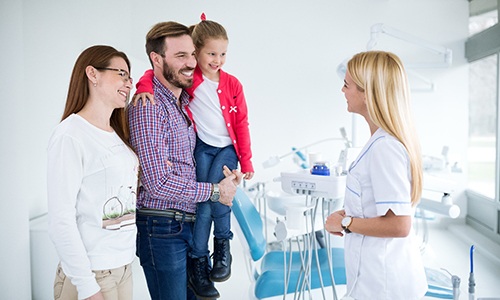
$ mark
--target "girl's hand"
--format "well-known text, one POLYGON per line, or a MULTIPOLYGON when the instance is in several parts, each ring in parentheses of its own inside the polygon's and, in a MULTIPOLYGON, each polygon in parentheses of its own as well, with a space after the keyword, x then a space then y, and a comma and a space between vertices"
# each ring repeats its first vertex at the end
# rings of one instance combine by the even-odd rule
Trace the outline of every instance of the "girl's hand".
POLYGON ((223 170, 223 174, 227 177, 232 176, 230 175, 235 175, 235 177, 233 180, 234 185, 238 186, 241 182, 243 178, 243 174, 238 170, 233 170, 231 171, 228 167, 224 165, 223 170))
POLYGON ((132 102, 133 106, 136 106, 137 102, 140 100, 142 101, 142 105, 145 106, 148 99, 154 106, 155 104, 154 97, 152 94, 145 92, 146 93, 135 94, 132 98, 132 102))
POLYGON ((244 177, 242 177, 246 180, 251 180, 253 178, 254 174, 254 172, 246 172, 245 174, 244 172, 244 177))

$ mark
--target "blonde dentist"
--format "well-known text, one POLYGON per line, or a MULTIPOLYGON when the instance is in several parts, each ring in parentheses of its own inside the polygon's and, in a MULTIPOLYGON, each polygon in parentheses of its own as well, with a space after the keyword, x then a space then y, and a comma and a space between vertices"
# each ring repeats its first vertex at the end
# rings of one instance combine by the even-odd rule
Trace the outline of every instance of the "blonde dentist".
POLYGON ((426 277, 418 247, 412 229, 412 223, 415 207, 420 198, 422 187, 422 173, 420 148, 410 112, 410 97, 406 73, 400 59, 395 54, 379 51, 370 51, 357 54, 349 61, 342 90, 347 100, 348 111, 359 114, 365 118, 371 132, 371 137, 348 170, 345 198, 345 210, 336 211, 329 216, 325 224, 326 230, 334 235, 345 236, 345 260, 347 280, 347 298, 352 299, 422 299, 427 291, 426 277))

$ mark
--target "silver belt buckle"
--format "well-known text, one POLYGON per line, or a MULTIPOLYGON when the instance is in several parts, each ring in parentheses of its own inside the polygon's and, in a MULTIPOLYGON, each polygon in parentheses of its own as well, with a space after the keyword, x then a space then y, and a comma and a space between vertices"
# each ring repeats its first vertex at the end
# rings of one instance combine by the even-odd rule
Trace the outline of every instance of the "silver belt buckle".
POLYGON ((183 214, 177 211, 175 211, 174 214, 174 220, 179 222, 184 221, 183 218, 183 214))

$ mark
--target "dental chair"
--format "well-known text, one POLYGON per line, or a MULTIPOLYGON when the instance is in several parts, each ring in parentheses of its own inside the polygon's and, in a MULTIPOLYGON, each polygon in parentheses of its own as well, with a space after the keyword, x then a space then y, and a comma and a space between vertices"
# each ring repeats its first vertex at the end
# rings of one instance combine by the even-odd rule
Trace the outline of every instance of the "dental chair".
MULTIPOLYGON (((346 285, 344 258, 344 248, 331 248, 331 254, 329 258, 327 248, 320 248, 312 253, 310 268, 310 278, 304 278, 304 260, 310 259, 304 256, 298 251, 267 251, 267 242, 263 232, 264 228, 262 218, 249 197, 242 189, 238 188, 232 205, 233 219, 237 222, 232 222, 234 231, 238 236, 244 249, 250 278, 252 282, 250 294, 250 299, 261 299, 297 293, 303 285, 307 285, 309 289, 314 290, 322 287, 332 287, 335 295, 335 285, 346 285), (332 263, 332 269, 330 269, 330 259, 332 263)), ((453 299, 453 291, 448 277, 444 276, 442 272, 426 268, 426 273, 429 285, 429 289, 426 294, 426 298, 453 299)))
POLYGON ((335 285, 345 284, 346 280, 345 273, 343 248, 330 248, 330 255, 326 248, 316 248, 308 253, 297 251, 266 251, 267 243, 263 231, 263 222, 261 217, 248 195, 239 187, 233 202, 232 210, 237 226, 232 226, 242 242, 249 268, 252 290, 250 294, 253 299, 261 299, 294 293, 298 294, 321 288, 324 297, 324 287, 331 287, 335 294, 335 285))

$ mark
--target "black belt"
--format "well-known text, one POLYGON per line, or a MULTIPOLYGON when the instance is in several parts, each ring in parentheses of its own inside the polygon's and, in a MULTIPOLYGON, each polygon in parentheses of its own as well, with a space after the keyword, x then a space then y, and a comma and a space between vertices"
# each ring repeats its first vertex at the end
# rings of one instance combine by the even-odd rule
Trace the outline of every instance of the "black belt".
POLYGON ((164 217, 173 218, 177 221, 192 222, 194 222, 196 218, 196 215, 194 214, 181 211, 168 209, 162 210, 153 209, 147 208, 142 208, 137 210, 137 213, 140 214, 148 216, 157 216, 164 217))

